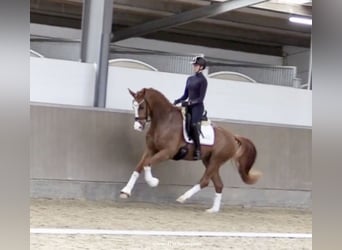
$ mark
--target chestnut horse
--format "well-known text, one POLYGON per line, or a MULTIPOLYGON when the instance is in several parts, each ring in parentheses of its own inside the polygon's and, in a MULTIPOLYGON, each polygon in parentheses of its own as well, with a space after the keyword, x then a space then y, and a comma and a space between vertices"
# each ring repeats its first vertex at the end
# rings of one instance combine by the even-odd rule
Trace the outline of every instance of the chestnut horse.
MULTIPOLYGON (((142 132, 149 118, 151 123, 146 135, 146 148, 139 163, 138 163, 127 184, 121 191, 120 197, 125 199, 129 197, 137 179, 144 168, 145 180, 149 186, 154 187, 158 186, 159 180, 152 175, 151 171, 151 167, 163 161, 174 158, 182 147, 186 146, 190 150, 181 158, 185 160, 193 160, 193 145, 186 143, 183 136, 183 120, 180 108, 170 103, 165 96, 155 89, 149 88, 145 88, 135 93, 129 89, 129 93, 134 97, 133 106, 135 113, 135 119, 134 128, 142 132)), ((232 158, 244 183, 249 184, 254 184, 260 176, 259 172, 252 173, 250 170, 255 161, 257 153, 256 149, 253 143, 247 138, 235 135, 229 131, 218 126, 213 125, 215 134, 214 143, 212 146, 201 145, 201 153, 202 161, 205 167, 205 171, 199 182, 177 199, 178 202, 183 203, 193 195, 202 189, 208 186, 210 180, 213 182, 216 192, 213 205, 207 212, 218 212, 220 207, 223 185, 219 172, 219 168, 226 162, 232 158)))

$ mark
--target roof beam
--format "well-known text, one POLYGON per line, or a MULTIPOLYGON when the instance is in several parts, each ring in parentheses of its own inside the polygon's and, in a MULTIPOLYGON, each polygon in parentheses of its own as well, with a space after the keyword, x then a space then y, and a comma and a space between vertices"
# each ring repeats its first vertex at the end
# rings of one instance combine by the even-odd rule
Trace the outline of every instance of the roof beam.
POLYGON ((175 15, 156 20, 151 21, 143 24, 131 27, 119 31, 115 33, 112 42, 123 40, 131 37, 135 37, 144 35, 158 31, 170 28, 191 22, 196 20, 213 16, 229 11, 240 8, 252 5, 266 1, 267 0, 233 0, 229 1, 220 3, 216 3, 206 6, 198 8, 175 15))
POLYGON ((160 31, 155 33, 150 34, 143 36, 150 39, 154 39, 161 40, 171 42, 175 42, 192 45, 196 45, 208 47, 218 48, 232 50, 242 51, 246 52, 264 54, 278 56, 282 56, 282 45, 275 45, 273 46, 269 45, 255 44, 248 42, 237 41, 224 39, 220 38, 202 37, 198 36, 194 40, 194 36, 191 32, 177 33, 160 31))
POLYGON ((288 4, 282 3, 268 2, 264 2, 266 3, 261 3, 254 6, 253 7, 253 8, 260 9, 282 13, 297 15, 308 16, 312 16, 312 7, 310 6, 300 5, 288 4))

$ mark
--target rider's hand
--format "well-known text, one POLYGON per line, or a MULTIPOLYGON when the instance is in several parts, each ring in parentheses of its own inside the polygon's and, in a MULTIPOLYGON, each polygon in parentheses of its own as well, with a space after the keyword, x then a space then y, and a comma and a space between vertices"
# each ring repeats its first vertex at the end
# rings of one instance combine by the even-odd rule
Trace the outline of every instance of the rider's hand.
POLYGON ((189 105, 188 102, 189 101, 183 101, 181 104, 182 107, 187 107, 189 105))

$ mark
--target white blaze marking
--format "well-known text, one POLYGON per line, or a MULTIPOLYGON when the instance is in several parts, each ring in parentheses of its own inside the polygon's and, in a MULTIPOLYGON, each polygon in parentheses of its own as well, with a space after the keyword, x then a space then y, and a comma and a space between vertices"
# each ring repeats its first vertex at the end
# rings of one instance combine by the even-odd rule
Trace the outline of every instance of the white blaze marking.
POLYGON ((138 111, 139 105, 135 100, 133 103, 133 107, 135 114, 135 118, 138 118, 139 116, 138 111))

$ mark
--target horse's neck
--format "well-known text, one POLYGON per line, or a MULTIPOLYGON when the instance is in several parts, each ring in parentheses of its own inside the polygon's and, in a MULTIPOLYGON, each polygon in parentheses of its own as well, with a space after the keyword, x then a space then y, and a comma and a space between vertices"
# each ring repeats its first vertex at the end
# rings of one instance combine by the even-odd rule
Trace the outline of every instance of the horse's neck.
POLYGON ((148 99, 151 111, 151 115, 150 113, 152 123, 159 123, 164 121, 167 120, 169 114, 171 109, 172 109, 172 105, 165 99, 161 96, 157 96, 155 93, 148 99))
POLYGON ((154 104, 152 109, 151 107, 151 120, 156 122, 160 122, 166 120, 168 116, 170 109, 170 107, 166 105, 155 104, 154 104))

